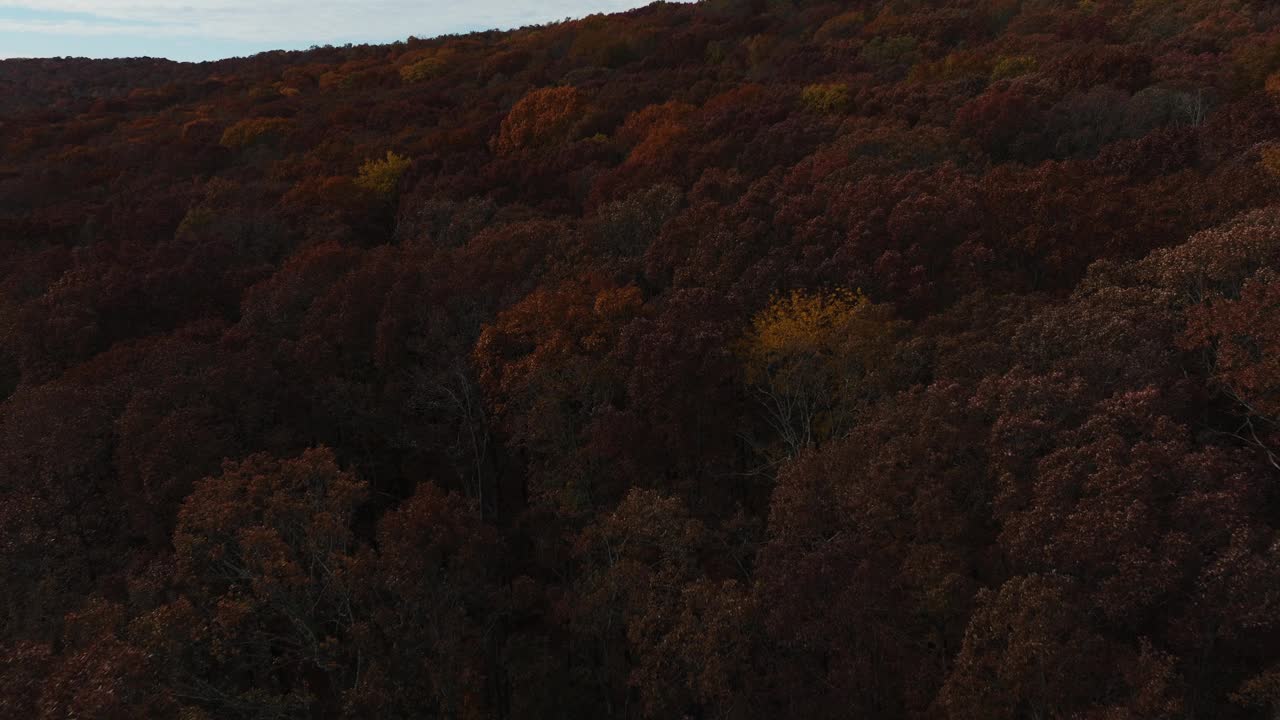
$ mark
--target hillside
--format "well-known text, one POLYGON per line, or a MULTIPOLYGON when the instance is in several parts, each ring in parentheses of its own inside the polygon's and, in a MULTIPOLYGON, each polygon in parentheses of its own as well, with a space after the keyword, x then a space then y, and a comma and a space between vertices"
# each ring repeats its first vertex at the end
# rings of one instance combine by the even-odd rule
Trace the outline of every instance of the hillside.
POLYGON ((961 720, 1263 719, 1280 712, 1280 8, 1235 0, 898 0, 851 2, 706 0, 543 26, 375 46, 333 47, 192 65, 149 59, 0 61, 0 718, 201 720, 291 718, 895 718, 961 720))

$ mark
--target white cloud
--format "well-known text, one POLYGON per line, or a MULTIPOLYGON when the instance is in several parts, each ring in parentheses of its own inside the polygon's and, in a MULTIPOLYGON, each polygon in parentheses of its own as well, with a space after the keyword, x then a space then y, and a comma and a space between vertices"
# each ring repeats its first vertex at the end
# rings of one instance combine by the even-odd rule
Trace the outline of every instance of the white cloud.
MULTIPOLYGON (((106 23, 82 20, 11 20, 0 18, 0 32, 53 35, 92 36, 143 35, 157 32, 157 25, 118 23, 106 23)), ((162 31, 168 34, 194 35, 199 32, 196 28, 173 25, 163 26, 162 31)))
POLYGON ((643 5, 647 0, 479 0, 455 2, 435 0, 215 0, 0 0, 0 10, 21 10, 19 19, 0 19, 0 31, 65 35, 170 35, 258 43, 266 47, 276 44, 363 42, 384 41, 415 35, 422 37, 474 29, 507 28, 600 12, 613 12, 643 5), (57 17, 72 13, 72 18, 57 17))

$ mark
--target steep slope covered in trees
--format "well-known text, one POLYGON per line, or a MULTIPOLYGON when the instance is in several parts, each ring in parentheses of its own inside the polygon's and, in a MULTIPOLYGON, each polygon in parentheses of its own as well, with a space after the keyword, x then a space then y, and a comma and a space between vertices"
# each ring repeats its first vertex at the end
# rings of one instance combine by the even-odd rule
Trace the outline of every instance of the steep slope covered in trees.
POLYGON ((0 718, 921 718, 976 719, 1270 718, 1280 707, 1280 9, 1259 1, 975 0, 830 3, 710 0, 521 30, 186 65, 149 60, 0 62, 0 718))

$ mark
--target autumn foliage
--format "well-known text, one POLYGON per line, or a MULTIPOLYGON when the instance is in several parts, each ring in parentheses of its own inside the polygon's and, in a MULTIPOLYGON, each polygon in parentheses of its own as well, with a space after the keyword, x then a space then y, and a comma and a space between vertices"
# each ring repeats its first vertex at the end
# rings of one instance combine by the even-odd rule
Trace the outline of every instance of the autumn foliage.
POLYGON ((512 31, 263 55, 195 66, 156 60, 7 60, 0 74, 0 718, 212 720, 307 718, 897 718, 916 720, 1263 720, 1280 710, 1280 14, 1261 2, 841 2, 679 2, 512 31))
POLYGON ((872 304, 864 295, 846 289, 812 293, 796 292, 772 299, 769 305, 754 316, 741 346, 747 382, 760 391, 773 424, 791 454, 827 439, 842 436, 853 421, 860 400, 875 394, 874 376, 892 363, 895 328, 891 308, 872 304))
POLYGON ((358 175, 355 181, 356 185, 378 195, 385 196, 391 195, 395 191, 400 179, 409 168, 412 163, 409 159, 388 150, 385 158, 378 160, 368 160, 359 168, 358 175))
POLYGON ((581 118, 585 103, 581 94, 573 87, 557 87, 535 90, 519 100, 503 120, 498 134, 492 142, 494 151, 500 155, 508 155, 521 150, 537 148, 553 142, 567 140, 567 134, 581 118))
POLYGON ((288 132, 292 124, 286 119, 280 118, 257 118, 240 121, 228 128, 222 133, 221 144, 230 149, 241 149, 253 144, 276 138, 288 132))

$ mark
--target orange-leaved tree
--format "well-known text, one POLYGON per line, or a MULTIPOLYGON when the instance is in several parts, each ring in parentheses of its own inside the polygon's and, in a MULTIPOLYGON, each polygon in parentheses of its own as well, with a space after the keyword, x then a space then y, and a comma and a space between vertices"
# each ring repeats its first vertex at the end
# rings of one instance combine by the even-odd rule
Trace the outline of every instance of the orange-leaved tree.
POLYGON ((356 589, 351 578, 357 544, 350 529, 354 512, 366 495, 365 485, 339 468, 331 450, 316 449, 284 462, 263 454, 225 464, 222 474, 199 482, 180 512, 174 539, 177 584, 185 590, 178 598, 140 621, 148 650, 169 657, 167 685, 170 693, 186 702, 230 717, 251 711, 262 716, 301 716, 317 702, 333 702, 358 679, 350 656, 356 589))
POLYGON ((865 380, 888 365, 898 324, 889 305, 872 303, 862 292, 842 289, 816 292, 797 291, 774 297, 767 307, 755 315, 740 347, 748 383, 756 389, 787 456, 794 456, 802 449, 839 435, 848 427, 860 405, 870 396, 865 380))
POLYGON ((493 140, 492 148, 498 155, 509 155, 521 150, 542 146, 566 139, 578 119, 582 116, 586 103, 580 92, 573 87, 550 87, 532 91, 516 103, 503 121, 498 134, 493 140))

